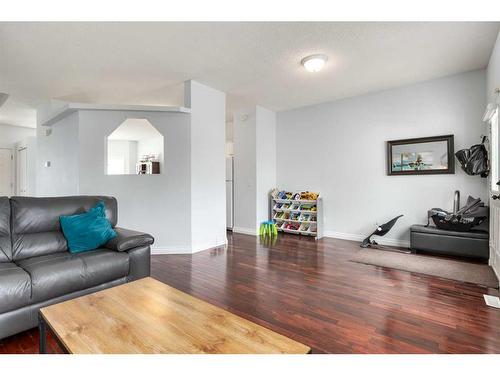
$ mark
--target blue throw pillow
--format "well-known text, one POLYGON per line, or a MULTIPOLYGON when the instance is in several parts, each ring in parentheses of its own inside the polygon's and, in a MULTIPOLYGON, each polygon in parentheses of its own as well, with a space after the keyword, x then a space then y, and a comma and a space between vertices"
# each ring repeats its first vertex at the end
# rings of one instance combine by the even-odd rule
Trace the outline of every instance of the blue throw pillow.
POLYGON ((105 215, 105 203, 101 201, 94 207, 87 212, 82 214, 67 216, 60 216, 60 222, 63 233, 68 243, 69 251, 73 254, 92 250, 96 249, 103 245, 117 235, 105 215))

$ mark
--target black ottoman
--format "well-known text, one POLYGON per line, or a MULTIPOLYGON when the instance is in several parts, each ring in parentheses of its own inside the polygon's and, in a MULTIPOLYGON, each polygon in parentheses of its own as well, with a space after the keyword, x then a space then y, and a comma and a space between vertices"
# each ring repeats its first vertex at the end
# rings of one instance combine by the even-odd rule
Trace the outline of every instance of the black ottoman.
POLYGON ((412 251, 425 251, 440 254, 467 257, 480 258, 485 260, 489 259, 489 233, 482 231, 459 232, 443 230, 432 226, 427 227, 423 225, 419 225, 415 224, 410 227, 410 247, 412 251))

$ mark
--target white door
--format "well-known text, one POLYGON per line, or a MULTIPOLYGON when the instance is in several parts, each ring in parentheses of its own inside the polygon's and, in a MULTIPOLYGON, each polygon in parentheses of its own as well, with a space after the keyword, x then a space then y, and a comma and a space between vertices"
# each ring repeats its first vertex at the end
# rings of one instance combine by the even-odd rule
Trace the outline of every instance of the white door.
POLYGON ((17 195, 22 196, 28 196, 27 190, 28 182, 28 171, 27 158, 28 150, 27 146, 22 148, 18 149, 17 162, 17 195))
POLYGON ((499 130, 498 107, 490 120, 490 176, 489 180, 490 200, 489 202, 490 206, 490 264, 500 277, 500 185, 498 184, 500 179, 500 164, 499 159, 500 153, 499 130))
POLYGON ((13 193, 13 170, 12 165, 13 161, 12 150, 10 149, 0 149, 0 196, 11 196, 13 193))

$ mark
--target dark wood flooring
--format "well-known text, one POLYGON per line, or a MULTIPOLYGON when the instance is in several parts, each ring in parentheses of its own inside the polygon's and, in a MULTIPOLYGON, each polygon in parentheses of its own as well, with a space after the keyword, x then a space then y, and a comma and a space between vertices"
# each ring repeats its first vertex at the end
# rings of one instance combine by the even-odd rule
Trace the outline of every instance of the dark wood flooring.
MULTIPOLYGON (((350 262, 351 255, 360 249, 355 242, 331 239, 316 241, 311 238, 281 234, 276 244, 262 243, 256 237, 236 234, 229 236, 229 248, 209 250, 192 255, 154 255, 152 262, 152 276, 174 287, 311 346, 314 353, 500 353, 500 311, 484 305, 482 293, 498 295, 498 290, 417 274, 350 262)), ((38 334, 35 329, 0 341, 0 353, 32 353, 38 350, 38 334)), ((59 352, 54 341, 49 339, 49 352, 59 352)))

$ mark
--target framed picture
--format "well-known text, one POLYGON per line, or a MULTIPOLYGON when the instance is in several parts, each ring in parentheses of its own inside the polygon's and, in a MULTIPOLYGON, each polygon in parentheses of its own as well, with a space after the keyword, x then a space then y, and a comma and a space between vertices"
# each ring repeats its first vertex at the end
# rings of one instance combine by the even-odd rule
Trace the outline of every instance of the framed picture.
POLYGON ((387 155, 388 175, 411 175, 434 174, 454 174, 454 135, 438 136, 387 141, 387 155))

